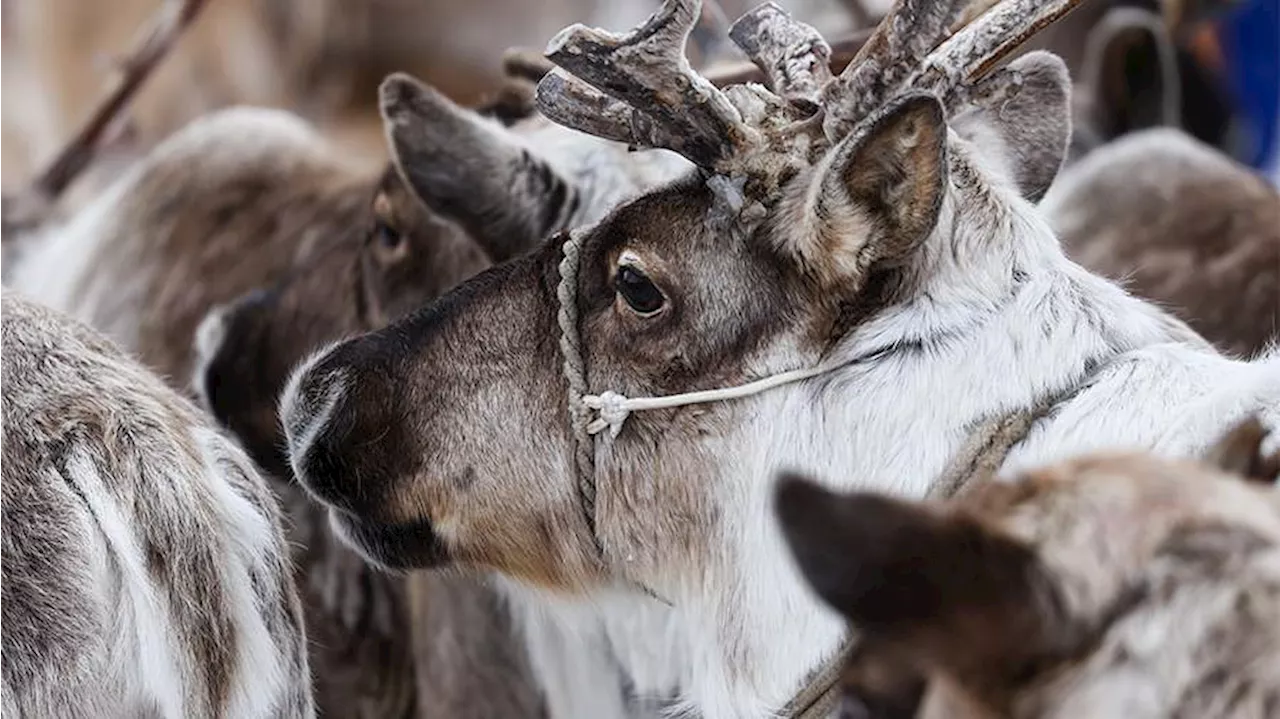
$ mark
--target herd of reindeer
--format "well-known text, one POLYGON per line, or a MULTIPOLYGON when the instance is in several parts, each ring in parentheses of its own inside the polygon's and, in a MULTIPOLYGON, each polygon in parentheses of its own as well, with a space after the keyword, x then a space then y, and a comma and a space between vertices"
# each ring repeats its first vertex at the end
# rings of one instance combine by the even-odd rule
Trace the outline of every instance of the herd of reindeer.
MULTIPOLYGON (((375 99, 388 163, 304 112, 244 106, 210 110, 127 160, 111 149, 130 133, 117 115, 150 73, 199 36, 202 1, 169 1, 108 102, 46 173, 5 199, 3 289, 3 713, 18 717, 770 717, 1253 718, 1280 717, 1280 415, 1280 193, 1223 149, 1231 114, 1184 46, 1187 33, 1222 2, 1089 0, 898 0, 876 12, 856 3, 750 3, 638 0, 640 24, 623 33, 570 24, 541 52, 507 51, 493 91, 467 100, 448 64, 385 74, 375 99), (71 203, 63 193, 74 178, 96 177, 94 191, 71 203)), ((277 82, 318 83, 341 66, 341 51, 324 63, 280 63, 277 82)), ((425 1, 382 48, 389 57, 446 4, 425 1)), ((237 24, 212 0, 206 18, 229 45, 237 24)))

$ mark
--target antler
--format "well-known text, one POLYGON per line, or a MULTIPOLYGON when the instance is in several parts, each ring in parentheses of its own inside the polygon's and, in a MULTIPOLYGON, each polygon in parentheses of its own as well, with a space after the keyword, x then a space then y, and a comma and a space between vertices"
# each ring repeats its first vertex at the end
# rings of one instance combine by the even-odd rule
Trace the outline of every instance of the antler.
POLYGON ((847 135, 854 125, 889 98, 889 94, 901 88, 912 72, 935 46, 946 36, 952 23, 965 7, 963 0, 898 0, 881 21, 845 71, 825 89, 823 100, 827 115, 824 121, 824 132, 833 141, 847 135))
POLYGON ((622 36, 574 25, 553 39, 546 55, 560 67, 543 78, 538 89, 538 106, 550 119, 586 132, 634 145, 673 149, 700 166, 727 174, 784 176, 795 162, 813 161, 819 151, 844 137, 856 124, 895 95, 910 89, 934 92, 951 106, 960 101, 993 102, 1017 90, 1021 79, 1016 71, 990 71, 1028 38, 1075 7, 1081 0, 1003 0, 952 33, 968 0, 898 0, 837 79, 830 76, 831 49, 815 30, 792 19, 772 2, 747 14, 734 25, 729 35, 762 72, 773 93, 758 86, 729 86, 723 93, 691 69, 683 54, 683 46, 700 9, 697 0, 665 0, 660 10, 638 29, 622 36))
POLYGON ((560 32, 549 44, 546 55, 562 69, 547 75, 538 86, 537 100, 540 111, 561 124, 631 144, 675 150, 700 166, 714 167, 731 157, 736 149, 753 143, 755 132, 742 122, 740 114, 724 94, 691 69, 683 54, 686 41, 701 12, 699 0, 665 0, 659 10, 635 31, 619 35, 575 24, 560 32))
POLYGON ((1082 0, 1004 0, 972 23, 949 38, 927 57, 908 82, 910 87, 934 91, 944 97, 950 94, 959 86, 973 83, 987 75, 997 64, 1034 35, 1079 5, 1082 0))
MULTIPOLYGON (((843 75, 830 85, 824 99, 827 115, 823 128, 833 140, 846 134, 854 125, 893 94, 905 89, 932 91, 950 106, 969 95, 967 89, 987 74, 1029 38, 1076 7, 1082 0, 1005 0, 979 3, 983 11, 965 13, 967 7, 952 0, 899 0, 843 75), (965 24, 956 22, 962 15, 973 20, 965 24)), ((981 94, 992 97, 1003 94, 1019 81, 1015 72, 988 79, 981 94)))
MULTIPOLYGON (((554 64, 543 55, 543 51, 519 47, 505 50, 502 59, 503 73, 507 78, 529 82, 535 85, 555 68, 554 64)), ((768 82, 767 78, 756 65, 748 61, 720 63, 703 71, 706 78, 715 86, 722 89, 730 85, 768 82)), ((832 72, 838 73, 846 68, 870 35, 870 28, 830 41, 831 54, 829 65, 832 72)))
POLYGON ((730 37, 764 73, 771 88, 778 96, 794 104, 800 104, 811 111, 816 111, 822 91, 832 78, 830 68, 831 48, 818 32, 811 26, 794 20, 778 5, 768 2, 744 15, 730 29, 730 37))
POLYGON ((121 64, 121 72, 115 87, 99 104, 91 116, 53 160, 18 197, 4 197, 4 227, 17 229, 36 224, 67 188, 93 160, 109 130, 182 33, 195 20, 207 0, 168 0, 154 16, 141 40, 121 64))

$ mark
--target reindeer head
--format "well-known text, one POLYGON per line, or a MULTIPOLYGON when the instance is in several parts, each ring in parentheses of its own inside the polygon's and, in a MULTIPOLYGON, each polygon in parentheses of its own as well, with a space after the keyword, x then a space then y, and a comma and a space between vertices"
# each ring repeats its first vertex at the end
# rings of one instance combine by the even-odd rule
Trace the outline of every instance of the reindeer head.
POLYGON ((846 667, 843 680, 849 714, 891 717, 1095 717, 1125 709, 1131 716, 1246 716, 1276 698, 1280 574, 1275 567, 1280 554, 1280 453, 1267 458, 1260 449, 1266 433, 1255 419, 1235 427, 1210 453, 1209 463, 1163 460, 1144 455, 1093 455, 1030 473, 1013 481, 982 484, 945 506, 914 504, 867 493, 840 496, 796 476, 783 479, 777 491, 777 510, 797 563, 815 591, 863 634, 862 646, 846 667))
POLYGON ((660 396, 728 386, 820 363, 879 315, 939 287, 940 277, 965 277, 943 302, 982 302, 1022 270, 988 260, 1013 256, 1016 235, 1036 223, 1026 199, 1040 197, 1061 164, 1069 132, 1066 69, 1053 57, 1037 52, 992 72, 1002 54, 1073 3, 1008 0, 950 38, 946 37, 960 4, 902 0, 840 77, 829 76, 823 39, 770 4, 739 20, 731 36, 769 78, 770 90, 756 84, 717 89, 690 69, 680 50, 698 12, 698 2, 670 0, 640 28, 622 37, 574 26, 552 41, 548 56, 559 65, 539 86, 539 106, 552 120, 636 146, 672 148, 699 167, 683 179, 622 205, 597 224, 557 238, 539 250, 483 273, 427 309, 313 357, 294 377, 281 405, 293 466, 307 488, 333 508, 336 522, 356 545, 386 565, 413 566, 448 558, 488 565, 543 585, 580 588, 622 572, 670 592, 695 582, 717 562, 737 562, 711 546, 763 523, 764 514, 739 505, 788 454, 811 451, 807 430, 770 417, 790 416, 820 423, 821 402, 803 386, 793 385, 757 399, 661 410, 634 416, 615 437, 595 436, 587 482, 599 491, 590 516, 605 554, 601 563, 581 507, 580 425, 570 422, 560 327, 585 368, 585 391, 660 396))
POLYGON ((394 75, 383 82, 381 106, 393 163, 369 191, 365 212, 356 217, 350 235, 302 258, 284 282, 248 294, 210 313, 198 332, 197 390, 218 420, 235 432, 262 466, 283 477, 289 473, 277 417, 277 400, 292 368, 308 354, 339 339, 381 327, 432 300, 490 264, 527 250, 546 234, 555 231, 571 214, 579 198, 557 171, 515 139, 507 129, 453 103, 433 89, 405 75, 394 75))

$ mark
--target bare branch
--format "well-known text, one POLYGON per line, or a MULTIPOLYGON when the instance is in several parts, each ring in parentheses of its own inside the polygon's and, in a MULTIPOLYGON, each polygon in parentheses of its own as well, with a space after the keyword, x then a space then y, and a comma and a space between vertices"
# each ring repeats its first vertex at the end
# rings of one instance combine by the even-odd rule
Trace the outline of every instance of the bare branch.
POLYGON ((112 126, 181 35, 204 7, 206 0, 168 0, 151 21, 140 42, 121 64, 119 80, 72 139, 51 163, 37 176, 32 189, 49 202, 55 201, 93 159, 103 137, 112 126))
POLYGON ((794 104, 801 104, 811 111, 817 111, 821 93, 832 77, 830 67, 831 49, 815 28, 792 19, 788 13, 770 1, 743 15, 730 29, 730 37, 765 75, 771 89, 780 97, 794 104))
MULTIPOLYGON (((576 24, 560 32, 548 45, 547 57, 574 76, 651 119, 653 126, 663 130, 645 134, 688 138, 676 150, 700 166, 711 167, 732 156, 735 149, 749 144, 755 133, 742 123, 737 111, 722 92, 691 69, 684 55, 685 43, 699 15, 699 0, 665 0, 660 9, 636 30, 620 35, 576 24)), ((538 88, 538 107, 556 111, 554 94, 570 84, 561 82, 538 88)), ((562 121, 575 129, 593 121, 586 118, 564 117, 562 121)))

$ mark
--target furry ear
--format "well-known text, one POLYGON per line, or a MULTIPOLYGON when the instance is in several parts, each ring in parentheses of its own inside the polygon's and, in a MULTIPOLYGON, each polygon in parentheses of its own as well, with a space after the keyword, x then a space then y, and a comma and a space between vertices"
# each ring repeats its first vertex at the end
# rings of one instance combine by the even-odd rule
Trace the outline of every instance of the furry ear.
POLYGON ((1087 39, 1082 81, 1087 90, 1085 118, 1093 134, 1102 142, 1132 131, 1161 126, 1181 126, 1180 75, 1176 50, 1161 16, 1153 11, 1132 7, 1118 7, 1108 11, 1090 31, 1087 39))
POLYGON ((892 102, 834 148, 816 168, 792 217, 797 223, 777 235, 784 251, 792 255, 805 272, 817 278, 824 287, 841 290, 861 283, 872 263, 905 261, 933 229, 939 213, 947 179, 946 150, 947 129, 943 107, 935 96, 915 93, 892 102))
POLYGON ((432 88, 405 74, 392 74, 380 86, 380 105, 393 160, 404 180, 431 210, 462 225, 497 263, 532 248, 566 222, 576 199, 570 184, 546 162, 519 143, 498 125, 458 106, 432 88))
POLYGON ((1206 462, 1228 473, 1238 475, 1249 480, 1270 483, 1280 482, 1280 449, 1265 456, 1262 447, 1270 432, 1256 416, 1250 416, 1233 427, 1204 454, 1206 462))
POLYGON ((1012 664, 1057 643, 1052 637, 1061 630, 1053 615, 1054 596, 1032 549, 963 515, 867 493, 839 496, 797 476, 782 476, 777 489, 776 506, 782 530, 800 570, 818 595, 873 641, 897 646, 923 670, 941 669, 957 676, 1012 664))
POLYGON ((992 98, 991 104, 979 104, 956 115, 951 124, 958 134, 976 144, 992 148, 991 156, 1005 158, 1006 170, 1026 199, 1036 203, 1042 198, 1062 167, 1071 138, 1071 83, 1065 63, 1057 56, 1045 51, 1033 51, 1012 61, 1001 73, 1015 73, 1021 79, 1014 94, 992 98))

